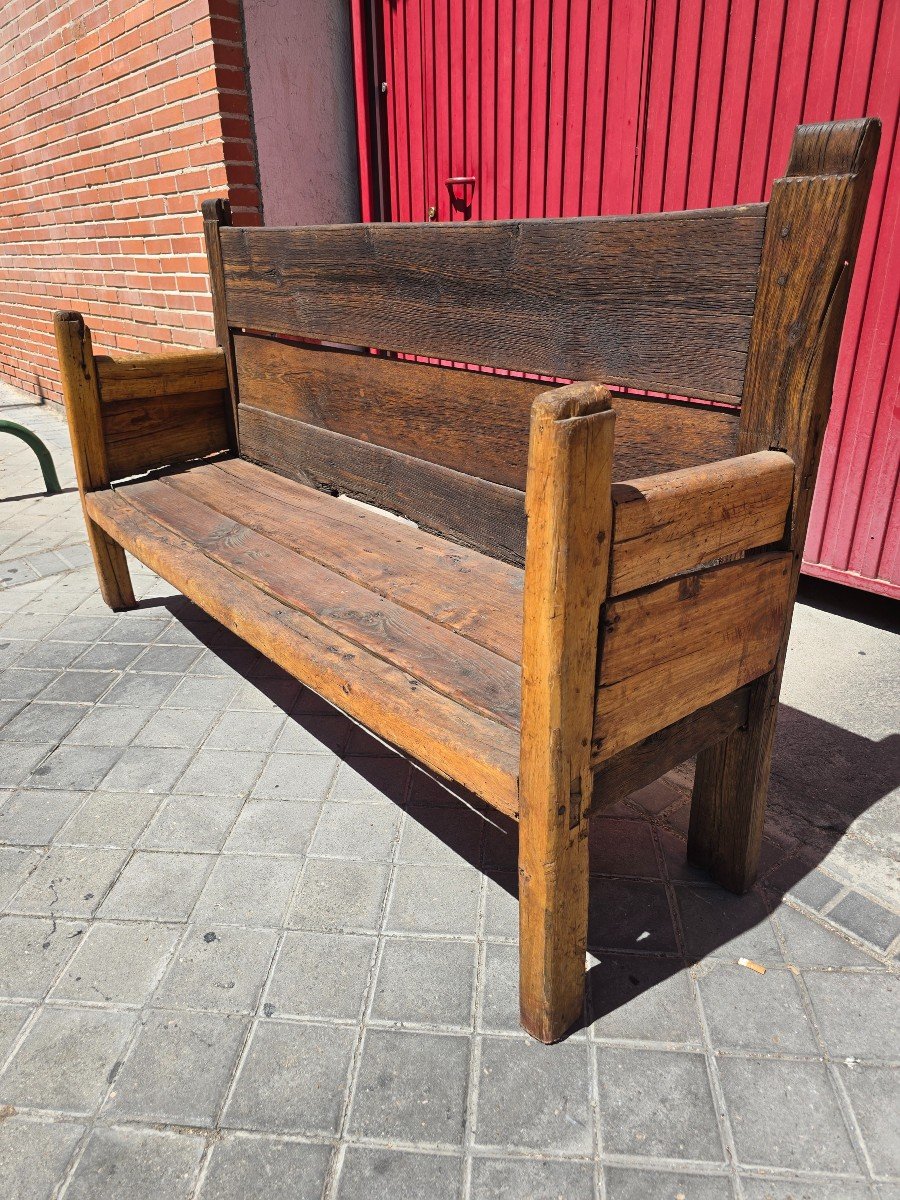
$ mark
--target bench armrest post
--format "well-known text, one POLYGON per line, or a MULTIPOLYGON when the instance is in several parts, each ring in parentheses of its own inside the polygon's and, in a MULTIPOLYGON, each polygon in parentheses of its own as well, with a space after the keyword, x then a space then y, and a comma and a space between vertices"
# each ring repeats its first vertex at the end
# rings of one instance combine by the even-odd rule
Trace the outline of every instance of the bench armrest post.
MULTIPOLYGON (((110 478, 101 418, 99 386, 90 333, 80 313, 59 311, 54 314, 54 328, 63 392, 78 485, 83 507, 86 493, 108 487, 110 478)), ((124 550, 93 521, 84 510, 86 529, 103 599, 111 609, 117 611, 134 607, 135 601, 124 550)))
POLYGON ((525 573, 520 776, 520 988, 522 1025, 544 1043, 558 1040, 582 1015, 588 904, 588 851, 586 814, 592 791, 591 749, 600 611, 606 594, 612 527, 611 476, 615 416, 607 389, 595 384, 575 384, 538 397, 532 409, 526 500, 528 520, 525 573))

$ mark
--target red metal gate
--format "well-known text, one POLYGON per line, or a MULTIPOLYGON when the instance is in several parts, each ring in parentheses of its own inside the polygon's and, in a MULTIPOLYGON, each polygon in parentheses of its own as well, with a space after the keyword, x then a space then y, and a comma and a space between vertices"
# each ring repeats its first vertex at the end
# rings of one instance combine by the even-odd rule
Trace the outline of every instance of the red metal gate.
POLYGON ((796 123, 877 114, 884 123, 882 144, 851 297, 806 552, 806 571, 900 598, 900 522, 895 505, 900 457, 898 406, 900 266, 900 170, 895 170, 900 82, 900 4, 893 0, 538 0, 353 0, 364 219, 411 221, 650 212, 764 200, 786 160, 796 123))

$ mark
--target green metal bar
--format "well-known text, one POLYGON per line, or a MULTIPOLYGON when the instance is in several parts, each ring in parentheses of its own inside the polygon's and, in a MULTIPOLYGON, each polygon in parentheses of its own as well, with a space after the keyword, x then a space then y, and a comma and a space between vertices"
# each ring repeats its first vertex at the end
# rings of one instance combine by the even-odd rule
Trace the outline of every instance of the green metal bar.
POLYGON ((53 460, 48 449, 41 439, 30 430, 20 424, 4 419, 0 419, 0 433, 6 432, 21 439, 33 450, 37 457, 40 465, 46 490, 48 495, 59 494, 61 490, 53 460))

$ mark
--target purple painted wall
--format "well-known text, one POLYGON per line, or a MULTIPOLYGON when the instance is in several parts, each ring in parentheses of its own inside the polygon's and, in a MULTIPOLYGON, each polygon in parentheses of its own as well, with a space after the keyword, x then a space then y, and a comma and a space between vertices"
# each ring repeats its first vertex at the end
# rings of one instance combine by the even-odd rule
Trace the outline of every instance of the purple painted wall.
POLYGON ((343 0, 244 0, 243 6, 253 115, 258 157, 264 223, 268 226, 349 222, 359 221, 359 183, 349 5, 343 0))

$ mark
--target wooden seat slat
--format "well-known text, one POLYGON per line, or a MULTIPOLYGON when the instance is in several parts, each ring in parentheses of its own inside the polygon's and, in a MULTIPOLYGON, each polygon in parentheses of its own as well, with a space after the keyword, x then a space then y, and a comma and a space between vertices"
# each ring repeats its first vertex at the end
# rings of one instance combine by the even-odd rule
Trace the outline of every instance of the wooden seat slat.
POLYGON ((304 556, 437 623, 513 663, 519 664, 521 654, 522 570, 437 537, 406 522, 304 486, 251 463, 236 459, 203 466, 167 477, 170 486, 196 498, 225 515, 237 517, 253 529, 286 546, 300 549, 304 556))
POLYGON ((146 515, 194 543, 205 555, 276 599, 311 618, 365 650, 393 664, 440 693, 518 731, 520 676, 518 667, 439 624, 320 565, 304 555, 305 541, 297 539, 291 549, 252 529, 244 518, 227 517, 159 479, 124 486, 119 492, 146 515))

